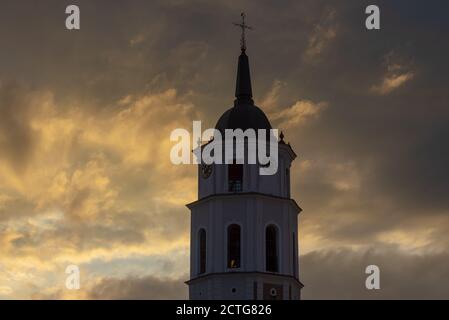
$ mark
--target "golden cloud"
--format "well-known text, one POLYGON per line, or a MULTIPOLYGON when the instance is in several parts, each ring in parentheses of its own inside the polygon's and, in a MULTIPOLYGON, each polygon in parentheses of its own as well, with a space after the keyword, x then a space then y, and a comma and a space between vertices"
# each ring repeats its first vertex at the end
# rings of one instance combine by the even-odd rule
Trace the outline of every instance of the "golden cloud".
POLYGON ((0 278, 3 295, 16 294, 16 290, 26 290, 22 286, 40 286, 38 279, 51 270, 63 270, 68 262, 84 264, 94 260, 107 260, 137 256, 148 257, 176 250, 184 251, 188 244, 188 213, 183 205, 194 199, 196 186, 193 167, 171 165, 169 155, 171 144, 169 139, 171 130, 180 127, 189 128, 195 114, 192 104, 184 100, 173 88, 161 92, 125 97, 109 108, 79 105, 75 100, 70 106, 59 106, 52 92, 20 92, 22 101, 28 102, 21 108, 28 116, 22 119, 19 129, 24 132, 32 132, 29 155, 22 163, 20 170, 15 166, 14 145, 3 144, 5 152, 0 156, 0 230, 1 258, 4 276, 0 278), (13 273, 34 274, 34 278, 18 279, 13 273), (24 212, 15 215, 15 211, 21 208, 24 212), (185 190, 175 194, 172 190, 185 190))
POLYGON ((371 91, 378 94, 383 95, 385 95, 402 86, 406 83, 414 78, 414 73, 410 72, 406 72, 408 73, 390 75, 385 77, 380 85, 378 85, 372 86, 371 91))

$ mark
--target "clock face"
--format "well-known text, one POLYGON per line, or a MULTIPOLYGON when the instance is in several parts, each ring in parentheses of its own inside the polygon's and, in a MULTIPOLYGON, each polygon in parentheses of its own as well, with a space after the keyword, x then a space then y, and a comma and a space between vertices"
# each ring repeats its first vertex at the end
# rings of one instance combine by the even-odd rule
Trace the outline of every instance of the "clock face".
POLYGON ((213 171, 213 165, 201 164, 201 169, 200 167, 202 178, 205 179, 206 179, 210 177, 213 171))

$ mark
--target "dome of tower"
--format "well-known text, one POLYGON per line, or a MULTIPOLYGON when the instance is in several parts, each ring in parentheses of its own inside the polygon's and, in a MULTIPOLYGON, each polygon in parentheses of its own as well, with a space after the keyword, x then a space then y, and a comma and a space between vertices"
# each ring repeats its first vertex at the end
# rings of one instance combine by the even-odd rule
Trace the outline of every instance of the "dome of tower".
POLYGON ((264 129, 268 130, 272 129, 271 125, 267 117, 263 111, 258 107, 254 105, 250 104, 240 104, 236 106, 231 108, 224 113, 219 119, 216 125, 216 129, 218 129, 223 135, 226 129, 241 129, 244 131, 248 129, 252 129, 256 130, 260 129, 264 129))
POLYGON ((272 128, 270 123, 266 115, 259 107, 255 106, 252 97, 252 89, 250 72, 249 61, 248 57, 244 48, 242 48, 241 56, 239 56, 236 85, 236 89, 234 106, 225 112, 220 118, 217 123, 216 128, 223 134, 226 129, 243 129, 241 130, 252 129, 256 130, 260 129, 264 129, 268 130, 272 128))

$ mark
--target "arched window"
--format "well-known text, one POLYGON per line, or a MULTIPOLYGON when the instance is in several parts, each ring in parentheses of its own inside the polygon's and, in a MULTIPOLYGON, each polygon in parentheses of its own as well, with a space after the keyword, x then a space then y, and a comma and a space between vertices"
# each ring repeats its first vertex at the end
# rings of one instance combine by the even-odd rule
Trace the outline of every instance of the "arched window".
POLYGON ((205 273, 206 271, 206 255, 207 249, 206 244, 207 242, 206 233, 205 229, 200 229, 198 236, 199 252, 199 274, 205 273))
POLYGON ((228 191, 233 192, 240 192, 242 191, 243 179, 243 165, 241 164, 237 164, 233 163, 233 164, 228 165, 228 191))
POLYGON ((241 258, 240 259, 241 243, 241 230, 240 226, 236 224, 233 224, 228 227, 227 233, 228 247, 228 268, 240 268, 241 258))
POLYGON ((271 225, 266 228, 266 270, 270 272, 278 272, 278 247, 277 240, 278 242, 277 228, 273 225, 271 225))

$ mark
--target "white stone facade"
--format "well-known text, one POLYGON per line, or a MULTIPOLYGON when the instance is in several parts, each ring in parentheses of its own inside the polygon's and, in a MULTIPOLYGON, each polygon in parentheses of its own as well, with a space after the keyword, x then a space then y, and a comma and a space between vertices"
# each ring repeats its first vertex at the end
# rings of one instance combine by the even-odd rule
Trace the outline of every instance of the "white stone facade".
POLYGON ((300 299, 301 283, 299 279, 298 233, 298 215, 302 209, 290 197, 290 166, 296 156, 290 146, 282 142, 279 145, 279 164, 277 173, 272 176, 260 176, 258 165, 243 165, 242 186, 238 192, 228 190, 228 165, 215 165, 210 176, 205 179, 199 170, 198 193, 199 200, 187 206, 191 211, 191 252, 189 289, 190 299, 240 299, 244 300, 265 299, 300 299), (230 267, 228 229, 229 225, 238 225, 240 229, 240 258, 238 266, 230 267), (267 226, 274 226, 275 233, 276 271, 267 271, 267 226), (205 250, 201 256, 199 230, 205 230, 205 250), (205 259, 205 265, 201 271, 201 258, 205 259))

